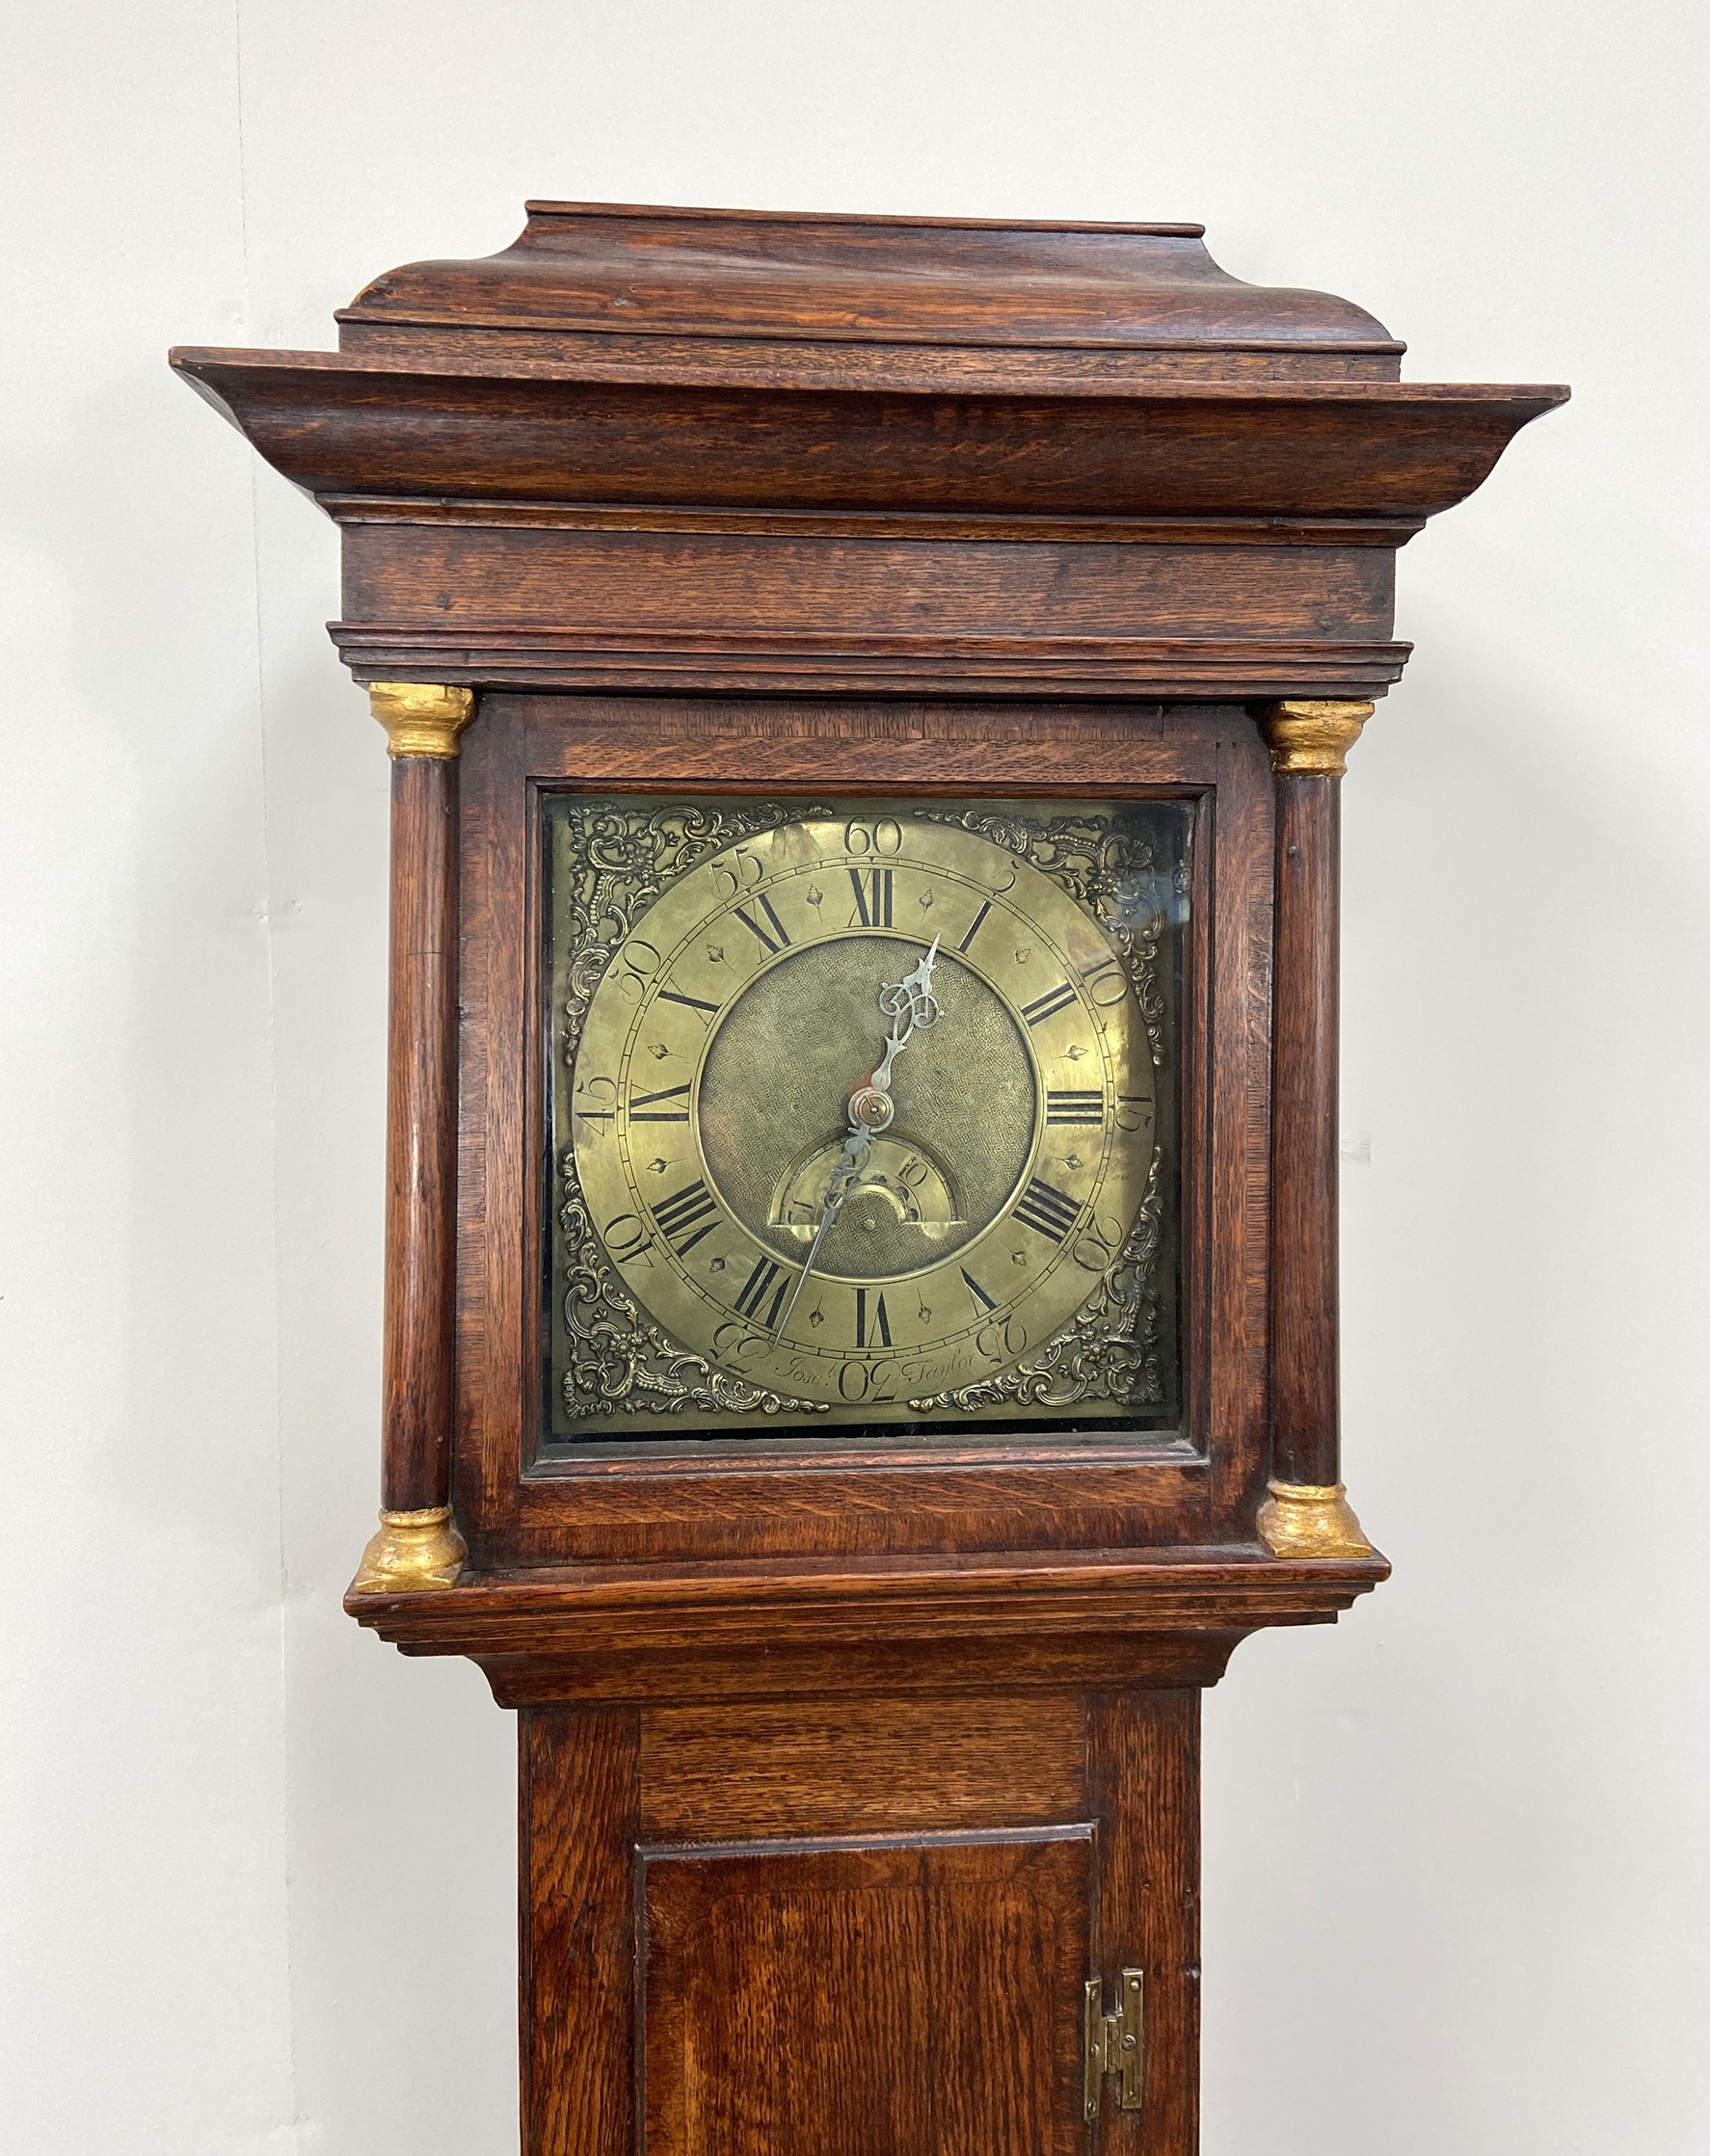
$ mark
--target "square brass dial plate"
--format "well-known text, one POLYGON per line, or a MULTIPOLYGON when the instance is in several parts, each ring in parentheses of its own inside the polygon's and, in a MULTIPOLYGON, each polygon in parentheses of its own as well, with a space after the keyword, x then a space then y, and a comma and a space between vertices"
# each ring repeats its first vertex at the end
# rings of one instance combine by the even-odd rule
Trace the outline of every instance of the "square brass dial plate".
POLYGON ((1179 1108, 1191 809, 1182 800, 1068 801, 665 799, 560 793, 543 799, 547 1091, 545 1446, 549 1452, 786 1437, 807 1449, 881 1431, 888 1442, 1169 1430, 1180 1420, 1179 1108))

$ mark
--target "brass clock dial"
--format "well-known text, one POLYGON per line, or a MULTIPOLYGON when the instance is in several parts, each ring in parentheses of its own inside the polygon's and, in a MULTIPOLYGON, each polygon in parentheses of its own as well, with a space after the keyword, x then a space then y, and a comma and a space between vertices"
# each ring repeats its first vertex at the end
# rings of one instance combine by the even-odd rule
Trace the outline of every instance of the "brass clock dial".
POLYGON ((788 815, 705 855, 632 912, 587 1000, 560 1120, 584 1231, 597 1239, 612 1288, 708 1376, 693 1392, 729 1406, 895 1420, 1001 1380, 1052 1339, 1109 1280, 1158 1181, 1161 1062, 1118 936, 1032 860, 949 814, 868 812, 788 815))

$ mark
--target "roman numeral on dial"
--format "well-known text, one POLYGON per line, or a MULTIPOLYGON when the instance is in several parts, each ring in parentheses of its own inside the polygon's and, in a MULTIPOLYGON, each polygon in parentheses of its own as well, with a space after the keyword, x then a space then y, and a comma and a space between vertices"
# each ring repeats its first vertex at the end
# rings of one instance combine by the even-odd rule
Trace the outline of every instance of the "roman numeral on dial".
POLYGON ((789 1283, 789 1275, 775 1262, 762 1256, 756 1264, 735 1304, 737 1314, 757 1324, 763 1324, 768 1329, 775 1328, 789 1283), (759 1314, 769 1291, 771 1294, 770 1304, 763 1320, 759 1314))
POLYGON ((1014 1218, 1058 1244, 1076 1221, 1082 1210, 1082 1205, 1035 1176, 1029 1183, 1014 1210, 1014 1218))
POLYGON ((631 1095, 628 1106, 628 1115, 631 1122, 660 1123, 686 1123, 689 1119, 686 1098, 689 1088, 686 1083, 650 1093, 631 1095), (656 1104, 681 1102, 680 1106, 661 1107, 656 1104))
POLYGON ((861 926, 893 926, 894 871, 889 868, 874 867, 864 870, 851 866, 848 870, 854 893, 855 904, 861 926))
POLYGON ((1022 1016, 1029 1027, 1036 1025, 1072 1004, 1076 999, 1076 991, 1067 981, 1058 984, 1022 1007, 1022 1016))
POLYGON ((678 992, 662 989, 658 993, 658 999, 670 1002, 707 1014, 717 1015, 718 1004, 678 992))
POLYGON ((790 939, 767 895, 761 893, 755 902, 769 923, 770 933, 741 906, 734 908, 735 916, 759 941, 770 954, 790 945, 790 939))
POLYGON ((995 1300, 963 1266, 959 1269, 963 1280, 978 1306, 989 1312, 996 1308, 995 1300))
POLYGON ((656 1225, 667 1242, 681 1256, 684 1256, 718 1225, 716 1204, 702 1179, 698 1179, 650 1210, 656 1225))
POLYGON ((1047 1090, 1047 1125, 1103 1125, 1104 1098, 1100 1089, 1080 1090, 1047 1090))
POLYGON ((968 930, 956 947, 960 953, 966 954, 980 927, 990 913, 992 901, 988 899, 981 903, 968 930))
POLYGON ((868 1291, 865 1288, 857 1288, 856 1346, 862 1348, 881 1344, 889 1349, 893 1343, 883 1291, 876 1293, 869 1315, 868 1291))

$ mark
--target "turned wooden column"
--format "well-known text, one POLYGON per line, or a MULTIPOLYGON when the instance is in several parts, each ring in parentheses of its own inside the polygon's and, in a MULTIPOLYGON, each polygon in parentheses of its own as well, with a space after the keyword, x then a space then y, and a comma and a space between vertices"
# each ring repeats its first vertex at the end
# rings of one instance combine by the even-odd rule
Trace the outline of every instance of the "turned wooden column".
POLYGON ((395 1593, 454 1583, 468 1554, 449 1508, 449 1464, 454 1395, 455 1113, 457 1091, 457 766, 462 732, 473 715, 472 691, 435 684, 375 683, 369 691, 373 714, 386 730, 391 760, 391 888, 381 1527, 366 1548, 352 1591, 395 1593))
POLYGON ((1275 1555, 1301 1557, 1367 1555, 1372 1550, 1347 1499, 1340 1473, 1338 1274, 1338 1065, 1340 787, 1348 754, 1374 707, 1369 702, 1284 702, 1269 707, 1260 722, 1270 751, 1275 789, 1275 920, 1271 1243, 1272 1442, 1270 1491, 1257 1520, 1261 1537, 1275 1555))

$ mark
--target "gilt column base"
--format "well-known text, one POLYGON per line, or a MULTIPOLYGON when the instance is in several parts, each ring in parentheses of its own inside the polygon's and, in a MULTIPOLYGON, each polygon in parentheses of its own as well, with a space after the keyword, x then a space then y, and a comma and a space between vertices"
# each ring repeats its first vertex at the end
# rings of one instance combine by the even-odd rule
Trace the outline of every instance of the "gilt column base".
POLYGON ((349 1592, 356 1593, 409 1593, 454 1585, 468 1557, 468 1547, 446 1505, 414 1510, 380 1512, 380 1529, 368 1542, 349 1592))
POLYGON ((1257 1517, 1257 1531, 1266 1548, 1276 1557, 1297 1559, 1359 1557, 1373 1555, 1373 1545, 1368 1540, 1340 1482, 1328 1485, 1288 1483, 1272 1479, 1257 1517))

